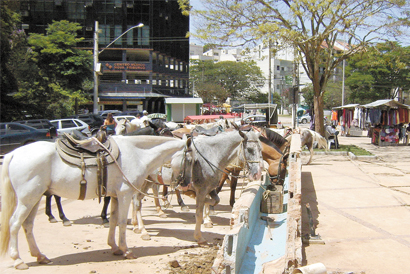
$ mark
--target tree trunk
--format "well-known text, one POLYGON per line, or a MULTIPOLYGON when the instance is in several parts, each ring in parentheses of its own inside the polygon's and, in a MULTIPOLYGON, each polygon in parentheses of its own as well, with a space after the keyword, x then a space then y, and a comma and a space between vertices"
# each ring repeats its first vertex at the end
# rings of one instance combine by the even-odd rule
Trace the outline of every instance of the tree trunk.
POLYGON ((315 131, 319 133, 323 136, 325 136, 324 127, 324 118, 323 105, 324 107, 323 98, 323 93, 321 92, 321 88, 320 84, 315 85, 315 83, 313 87, 314 89, 314 101, 315 127, 315 131))

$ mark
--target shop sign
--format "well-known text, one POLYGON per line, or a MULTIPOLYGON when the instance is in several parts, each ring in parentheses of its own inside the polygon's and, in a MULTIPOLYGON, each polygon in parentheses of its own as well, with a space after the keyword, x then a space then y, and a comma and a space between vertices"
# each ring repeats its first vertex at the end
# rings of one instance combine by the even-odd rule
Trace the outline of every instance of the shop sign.
POLYGON ((150 63, 127 62, 102 62, 103 66, 103 71, 148 71, 152 70, 152 67, 150 63))

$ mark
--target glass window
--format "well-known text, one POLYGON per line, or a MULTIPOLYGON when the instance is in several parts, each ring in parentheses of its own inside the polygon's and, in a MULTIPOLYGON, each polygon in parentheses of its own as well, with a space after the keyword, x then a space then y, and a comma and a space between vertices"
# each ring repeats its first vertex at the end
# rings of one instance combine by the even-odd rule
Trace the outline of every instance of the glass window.
POLYGON ((74 120, 65 120, 61 121, 61 123, 63 130, 64 128, 68 128, 77 127, 77 125, 72 121, 74 120))
POLYGON ((8 133, 11 134, 26 132, 28 132, 30 131, 22 126, 14 124, 9 124, 8 127, 8 133))

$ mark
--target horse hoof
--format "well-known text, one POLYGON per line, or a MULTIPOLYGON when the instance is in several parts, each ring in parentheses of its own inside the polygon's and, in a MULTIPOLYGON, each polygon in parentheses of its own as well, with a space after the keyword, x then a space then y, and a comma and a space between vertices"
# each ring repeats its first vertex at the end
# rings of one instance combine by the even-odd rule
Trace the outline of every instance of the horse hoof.
POLYGON ((163 213, 158 216, 161 218, 167 218, 167 215, 164 213, 163 213))
POLYGON ((200 240, 202 241, 198 241, 198 245, 201 246, 207 246, 208 244, 208 242, 204 239, 200 240))
POLYGON ((204 227, 207 228, 213 228, 213 223, 209 222, 210 223, 204 223, 204 227))
POLYGON ((51 223, 57 223, 58 221, 54 218, 50 218, 49 221, 51 223))
POLYGON ((124 258, 127 259, 134 259, 138 258, 131 252, 133 251, 128 251, 124 254, 124 258))
POLYGON ((142 232, 142 230, 137 227, 133 229, 133 232, 137 234, 141 234, 142 232))
POLYGON ((25 270, 29 269, 28 265, 24 263, 21 259, 17 259, 14 264, 15 269, 20 270, 25 270))
POLYGON ((122 250, 118 249, 114 251, 113 254, 119 256, 119 255, 123 255, 124 254, 122 250))
POLYGON ((142 240, 147 241, 151 240, 151 238, 149 234, 143 234, 141 237, 142 240))
POLYGON ((71 226, 72 224, 73 223, 69 220, 65 221, 63 221, 63 226, 71 226))
POLYGON ((109 221, 107 220, 103 220, 103 225, 105 228, 109 228, 109 221))
POLYGON ((53 262, 45 256, 43 255, 42 255, 37 258, 37 262, 40 264, 50 264, 53 262))
POLYGON ((185 205, 186 206, 181 206, 181 211, 186 212, 190 211, 189 210, 189 207, 185 205))

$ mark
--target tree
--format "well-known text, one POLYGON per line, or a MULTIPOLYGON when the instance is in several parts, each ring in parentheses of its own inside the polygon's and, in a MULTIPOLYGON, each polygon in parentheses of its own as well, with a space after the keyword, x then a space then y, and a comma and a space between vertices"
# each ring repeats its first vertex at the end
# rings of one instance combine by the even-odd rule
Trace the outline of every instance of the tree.
POLYGON ((347 74, 346 83, 353 91, 350 95, 350 100, 362 104, 368 103, 380 99, 392 99, 398 96, 398 92, 400 89, 408 91, 410 86, 410 47, 401 47, 399 43, 391 42, 378 44, 365 50, 349 59, 349 63, 347 67, 347 74))
POLYGON ((17 13, 15 13, 9 6, 15 4, 15 2, 5 1, 1 1, 1 17, 0 15, 1 22, 1 64, 0 68, 1 78, 1 112, 0 119, 3 121, 10 121, 21 115, 21 107, 19 102, 11 95, 18 91, 18 84, 12 68, 10 64, 13 55, 17 48, 13 43, 15 41, 14 37, 19 36, 17 25, 20 19, 17 13))
MULTIPOLYGON (((202 3, 206 10, 196 11, 191 9, 191 13, 203 21, 197 35, 207 41, 217 41, 221 45, 244 45, 250 43, 275 39, 279 42, 279 46, 295 48, 298 57, 297 61, 301 63, 313 85, 314 95, 315 122, 316 130, 324 136, 323 115, 323 102, 325 91, 325 87, 335 68, 342 62, 376 39, 386 38, 402 34, 403 27, 409 27, 409 5, 408 0, 372 0, 364 1, 342 0, 323 0, 319 2, 311 0, 250 0, 246 1, 228 0, 203 0, 202 3), (336 48, 339 39, 345 39, 346 42, 342 50, 336 48)), ((180 6, 187 12, 190 8, 186 0, 179 0, 180 6)))
POLYGON ((203 96, 207 97, 211 94, 215 94, 213 96, 218 97, 220 102, 224 102, 229 97, 235 100, 248 100, 254 97, 259 91, 259 87, 263 85, 264 81, 263 74, 262 72, 255 62, 249 61, 244 62, 224 61, 215 63, 214 61, 207 61, 195 60, 191 62, 190 71, 191 82, 195 82, 195 89, 199 95, 198 88, 201 87, 207 87, 209 94, 205 95, 202 93, 203 96), (218 93, 209 91, 211 86, 216 87, 215 90, 223 91, 220 95, 215 95, 218 93))
POLYGON ((91 52, 74 48, 76 44, 82 40, 82 38, 77 38, 77 31, 82 27, 77 23, 73 23, 63 20, 57 22, 55 21, 47 27, 47 35, 39 34, 31 34, 28 39, 28 43, 30 50, 27 54, 23 68, 19 76, 19 91, 14 97, 25 103, 24 106, 33 116, 40 115, 49 118, 58 118, 73 114, 73 107, 76 101, 79 103, 89 101, 89 89, 93 86, 88 83, 92 77, 92 67, 93 61, 91 52))

